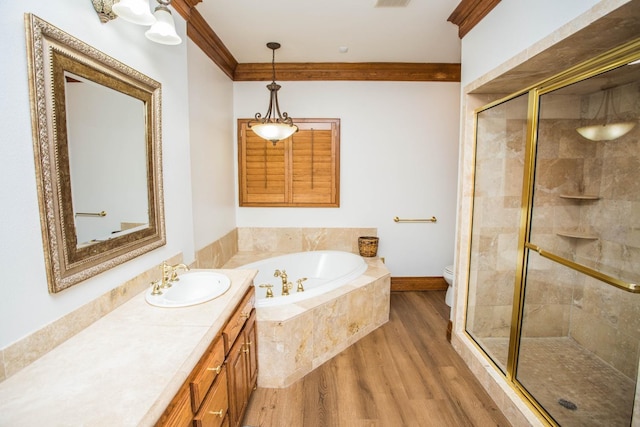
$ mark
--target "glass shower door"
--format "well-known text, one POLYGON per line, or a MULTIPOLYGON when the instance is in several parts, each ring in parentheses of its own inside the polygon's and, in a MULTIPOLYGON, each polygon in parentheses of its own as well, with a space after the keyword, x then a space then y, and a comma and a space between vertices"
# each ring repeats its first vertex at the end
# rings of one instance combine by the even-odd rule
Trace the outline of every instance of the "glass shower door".
POLYGON ((523 308, 515 379, 556 422, 563 426, 629 426, 632 418, 640 352, 640 294, 635 293, 635 284, 640 283, 640 126, 635 125, 640 115, 640 64, 623 66, 540 95, 530 232, 525 254, 523 308), (609 127, 614 123, 634 123, 627 129, 609 127))
POLYGON ((501 370, 506 373, 513 308, 514 286, 516 277, 518 245, 521 217, 522 190, 527 128, 527 95, 525 94, 481 111, 477 113, 475 168, 472 229, 466 322, 466 330, 501 370))

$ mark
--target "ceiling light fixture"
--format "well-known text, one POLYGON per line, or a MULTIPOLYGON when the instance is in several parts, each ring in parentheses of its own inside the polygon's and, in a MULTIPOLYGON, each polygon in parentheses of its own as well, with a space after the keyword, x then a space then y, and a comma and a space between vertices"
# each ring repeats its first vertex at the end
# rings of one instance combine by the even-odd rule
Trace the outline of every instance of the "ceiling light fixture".
POLYGON ((281 86, 275 82, 275 50, 281 47, 280 43, 271 42, 266 45, 272 52, 272 82, 267 87, 270 93, 270 99, 268 109, 264 117, 259 112, 255 114, 255 121, 250 122, 248 125, 250 129, 262 138, 272 142, 274 146, 279 141, 287 138, 299 130, 293 122, 292 118, 285 112, 281 113, 278 101, 277 93, 281 86))
POLYGON ((608 141, 616 139, 626 134, 634 128, 637 122, 632 121, 622 121, 619 117, 613 101, 613 87, 603 88, 604 93, 602 101, 593 119, 596 120, 604 105, 604 114, 603 119, 604 123, 580 127, 575 130, 585 138, 594 141, 608 141), (609 113, 610 109, 613 113, 611 116, 609 113), (613 124, 610 120, 616 120, 613 124))

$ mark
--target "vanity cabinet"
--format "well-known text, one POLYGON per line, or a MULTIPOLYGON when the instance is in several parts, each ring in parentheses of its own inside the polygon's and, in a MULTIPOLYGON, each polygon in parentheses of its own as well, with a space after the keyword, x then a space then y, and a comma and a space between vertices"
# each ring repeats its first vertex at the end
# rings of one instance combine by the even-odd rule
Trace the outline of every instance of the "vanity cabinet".
POLYGON ((240 425, 250 396, 256 385, 257 373, 255 297, 254 287, 251 286, 223 328, 213 341, 165 411, 155 426, 177 427, 181 426, 206 427, 227 427, 240 425))

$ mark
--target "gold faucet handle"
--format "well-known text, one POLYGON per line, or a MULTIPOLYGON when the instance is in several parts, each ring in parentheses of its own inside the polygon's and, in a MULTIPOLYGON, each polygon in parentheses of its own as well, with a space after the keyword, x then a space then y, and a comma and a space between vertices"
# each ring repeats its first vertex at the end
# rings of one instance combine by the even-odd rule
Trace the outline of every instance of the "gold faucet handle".
POLYGON ((307 280, 307 278, 305 277, 303 278, 301 278, 296 281, 297 283, 297 292, 303 292, 304 290, 304 286, 303 288, 302 282, 307 280))
POLYGON ((271 284, 260 284, 259 287, 262 288, 266 288, 266 298, 273 298, 273 290, 272 292, 273 285, 271 284))
POLYGON ((155 295, 154 296, 163 294, 162 293, 162 291, 160 289, 161 285, 161 281, 159 280, 151 283, 152 289, 151 295, 155 295))

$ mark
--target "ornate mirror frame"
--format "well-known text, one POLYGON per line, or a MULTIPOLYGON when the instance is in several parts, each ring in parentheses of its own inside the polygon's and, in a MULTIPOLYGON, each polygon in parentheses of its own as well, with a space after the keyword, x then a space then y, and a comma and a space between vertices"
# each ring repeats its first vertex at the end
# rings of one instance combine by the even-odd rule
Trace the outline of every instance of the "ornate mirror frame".
POLYGON ((45 260, 48 279, 49 292, 56 293, 147 252, 166 244, 163 198, 161 146, 161 87, 160 83, 97 50, 32 14, 25 14, 34 155, 45 260), (68 72, 140 100, 145 112, 145 134, 148 208, 148 227, 106 239, 78 245, 71 188, 71 176, 65 104, 64 74, 68 72))

